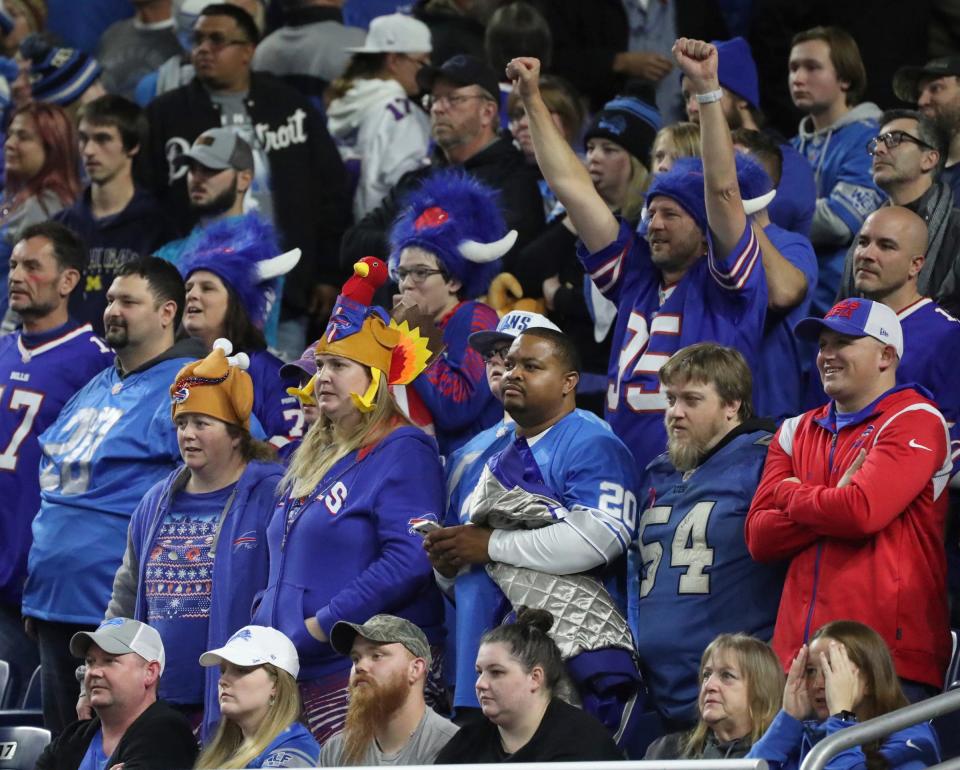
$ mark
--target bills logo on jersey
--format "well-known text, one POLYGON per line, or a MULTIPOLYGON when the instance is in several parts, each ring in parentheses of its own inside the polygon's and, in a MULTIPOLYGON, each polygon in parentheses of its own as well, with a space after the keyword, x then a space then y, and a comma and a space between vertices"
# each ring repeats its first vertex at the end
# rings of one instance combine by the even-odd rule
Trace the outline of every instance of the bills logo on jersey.
POLYGON ((235 552, 241 550, 254 550, 257 546, 257 539, 255 530, 251 530, 243 533, 238 538, 233 541, 233 549, 235 552))
POLYGON ((178 389, 174 392, 172 396, 172 400, 177 404, 182 404, 188 399, 190 390, 185 386, 178 389))
POLYGON ((869 424, 862 432, 852 444, 852 448, 859 448, 868 440, 870 436, 875 430, 875 425, 869 424))

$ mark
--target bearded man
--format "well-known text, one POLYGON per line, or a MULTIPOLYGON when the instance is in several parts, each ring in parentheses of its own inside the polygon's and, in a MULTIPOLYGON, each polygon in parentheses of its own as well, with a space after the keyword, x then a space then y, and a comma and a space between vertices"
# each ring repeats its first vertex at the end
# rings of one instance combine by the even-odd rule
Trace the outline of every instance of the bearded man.
POLYGON ((361 625, 339 620, 332 628, 329 642, 337 652, 350 656, 353 662, 349 683, 349 702, 344 730, 325 743, 321 750, 320 763, 322 767, 345 766, 414 765, 432 764, 438 752, 460 728, 425 706, 424 690, 431 663, 430 646, 423 631, 407 619, 380 613, 361 625))
POLYGON ((699 662, 703 650, 718 634, 742 631, 762 639, 771 638, 783 577, 781 565, 760 565, 750 558, 744 538, 744 521, 761 474, 774 427, 769 421, 752 419, 752 374, 739 351, 714 343, 699 343, 678 350, 658 371, 669 404, 664 415, 669 449, 646 466, 645 508, 640 519, 637 543, 640 559, 640 577, 635 619, 631 617, 645 679, 658 711, 671 732, 693 724, 696 719, 699 662))

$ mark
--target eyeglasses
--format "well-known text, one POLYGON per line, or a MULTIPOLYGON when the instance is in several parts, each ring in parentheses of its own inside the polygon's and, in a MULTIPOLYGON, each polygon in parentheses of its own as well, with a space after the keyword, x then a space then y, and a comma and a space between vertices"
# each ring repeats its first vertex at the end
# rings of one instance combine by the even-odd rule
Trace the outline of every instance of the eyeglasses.
POLYGON ((866 148, 869 155, 874 156, 881 140, 888 150, 892 149, 900 145, 904 140, 930 150, 937 150, 935 148, 920 139, 900 130, 895 130, 883 133, 873 138, 867 143, 866 148))
POLYGON ((431 275, 444 275, 444 271, 439 269, 432 269, 424 267, 415 267, 411 268, 398 268, 392 272, 391 276, 398 285, 410 277, 414 285, 419 285, 425 282, 431 275))
POLYGON ((210 33, 198 32, 194 32, 191 39, 193 48, 200 48, 205 42, 209 43, 211 49, 216 50, 220 50, 228 46, 239 45, 248 45, 251 41, 238 39, 228 39, 223 33, 217 32, 210 33))
POLYGON ((435 96, 428 94, 422 98, 422 104, 425 109, 429 111, 434 106, 439 106, 446 109, 456 108, 465 101, 472 99, 478 99, 492 101, 486 94, 474 94, 468 95, 454 94, 439 96, 435 96))
POLYGON ((482 357, 485 363, 492 363, 495 359, 499 359, 504 363, 510 348, 510 344, 509 344, 498 345, 491 348, 482 353, 482 357))

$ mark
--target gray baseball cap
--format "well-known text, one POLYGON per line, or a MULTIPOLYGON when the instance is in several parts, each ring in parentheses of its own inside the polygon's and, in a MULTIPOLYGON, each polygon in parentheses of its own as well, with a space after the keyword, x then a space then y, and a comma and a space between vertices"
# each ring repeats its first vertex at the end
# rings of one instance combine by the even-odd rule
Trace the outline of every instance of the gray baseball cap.
POLYGON ((255 169, 252 149, 248 143, 234 131, 226 128, 213 128, 201 133, 194 142, 190 150, 182 154, 173 161, 176 166, 183 166, 192 160, 209 169, 220 171, 230 168, 238 171, 255 169))
POLYGON ((893 80, 893 90, 896 96, 902 101, 915 104, 919 97, 919 85, 921 80, 930 80, 946 76, 960 76, 960 56, 949 56, 934 59, 921 66, 903 66, 895 72, 893 80))
POLYGON ((416 657, 423 658, 429 667, 432 661, 429 643, 423 631, 409 620, 386 614, 379 614, 372 617, 364 624, 357 624, 339 620, 331 629, 330 643, 334 650, 343 655, 349 655, 355 638, 359 635, 370 641, 384 644, 395 643, 401 644, 416 657))
POLYGON ((104 621, 94 632, 79 632, 73 635, 70 641, 69 650, 76 657, 83 658, 92 642, 105 652, 115 655, 136 653, 148 662, 158 661, 162 675, 165 665, 165 655, 162 640, 158 631, 145 623, 127 618, 117 617, 104 621))

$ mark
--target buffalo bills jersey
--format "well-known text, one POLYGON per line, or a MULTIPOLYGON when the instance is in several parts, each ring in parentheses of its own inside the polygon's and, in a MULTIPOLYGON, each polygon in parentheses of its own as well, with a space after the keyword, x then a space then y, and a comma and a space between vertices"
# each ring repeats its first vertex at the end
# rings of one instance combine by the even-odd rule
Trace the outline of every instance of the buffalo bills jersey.
POLYGON ((577 254, 598 289, 619 308, 613 337, 605 415, 615 432, 631 450, 640 469, 666 449, 666 435, 662 420, 667 402, 660 385, 658 370, 677 350, 695 343, 712 341, 738 349, 754 369, 764 325, 767 302, 767 291, 759 244, 749 223, 729 256, 716 254, 708 235, 708 254, 692 265, 679 282, 665 287, 661 273, 652 261, 648 244, 623 220, 616 240, 597 253, 589 254, 580 242, 577 254))

